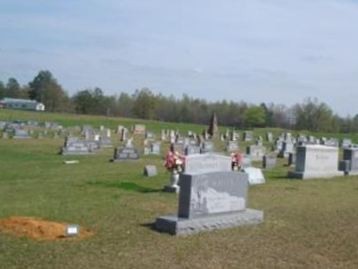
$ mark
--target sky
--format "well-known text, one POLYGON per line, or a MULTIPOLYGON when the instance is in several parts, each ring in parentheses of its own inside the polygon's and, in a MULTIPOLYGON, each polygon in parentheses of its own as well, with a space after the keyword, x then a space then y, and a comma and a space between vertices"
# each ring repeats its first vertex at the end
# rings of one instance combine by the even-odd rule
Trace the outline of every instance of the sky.
POLYGON ((22 84, 28 83, 41 70, 50 70, 54 76, 70 94, 88 88, 101 87, 106 94, 133 93, 135 89, 147 87, 156 93, 181 97, 184 93, 196 98, 202 98, 210 101, 221 100, 244 101, 257 104, 262 102, 289 105, 301 102, 308 96, 326 103, 336 112, 343 116, 357 114, 358 84, 358 0, 179 0, 175 1, 157 0, 0 0, 0 80, 6 82, 9 77, 15 77, 22 84))

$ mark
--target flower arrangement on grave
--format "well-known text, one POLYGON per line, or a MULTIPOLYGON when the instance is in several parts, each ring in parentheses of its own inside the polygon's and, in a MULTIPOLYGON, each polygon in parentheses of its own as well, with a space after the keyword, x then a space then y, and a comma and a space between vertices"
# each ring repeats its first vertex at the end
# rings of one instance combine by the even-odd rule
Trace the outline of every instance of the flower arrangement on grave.
POLYGON ((238 151, 239 152, 233 153, 231 154, 232 166, 232 170, 238 171, 240 167, 241 167, 243 159, 243 157, 242 153, 238 151))
POLYGON ((164 165, 167 169, 169 171, 173 173, 179 173, 183 171, 184 167, 185 156, 182 155, 178 152, 171 148, 168 152, 165 158, 165 162, 164 165))

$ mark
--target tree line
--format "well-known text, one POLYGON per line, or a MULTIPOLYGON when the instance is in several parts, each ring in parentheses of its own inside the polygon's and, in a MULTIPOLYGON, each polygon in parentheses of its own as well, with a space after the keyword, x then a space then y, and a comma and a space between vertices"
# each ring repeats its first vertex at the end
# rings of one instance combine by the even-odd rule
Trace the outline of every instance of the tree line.
POLYGON ((29 99, 44 103, 47 111, 97 115, 116 116, 156 120, 171 122, 179 122, 203 124, 207 124, 211 116, 215 111, 221 125, 230 126, 238 128, 267 127, 276 127, 303 130, 330 132, 342 132, 346 133, 358 131, 358 114, 353 117, 342 117, 338 115, 326 104, 315 99, 307 98, 303 102, 290 106, 272 103, 268 104, 262 103, 258 105, 248 103, 243 101, 237 102, 225 100, 213 102, 209 102, 204 99, 194 98, 184 94, 181 98, 154 93, 148 88, 137 90, 132 94, 122 92, 116 95, 105 95, 102 89, 98 88, 80 90, 71 96, 67 93, 50 72, 45 70, 40 72, 26 85, 20 85, 15 78, 9 78, 6 83, 0 81, 0 99, 7 97, 29 99))

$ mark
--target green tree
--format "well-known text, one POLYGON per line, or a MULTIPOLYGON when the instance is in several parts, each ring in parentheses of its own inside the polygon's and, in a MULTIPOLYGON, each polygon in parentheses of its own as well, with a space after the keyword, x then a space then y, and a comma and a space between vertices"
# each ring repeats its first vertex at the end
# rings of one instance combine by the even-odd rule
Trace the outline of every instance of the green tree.
POLYGON ((6 94, 6 88, 3 82, 1 80, 0 83, 0 99, 4 98, 6 94))
POLYGON ((252 106, 248 108, 247 109, 244 114, 244 118, 245 126, 250 127, 260 127, 264 126, 265 122, 265 113, 264 109, 260 106, 252 106))
POLYGON ((45 104, 46 110, 51 111, 64 111, 68 110, 69 104, 69 99, 67 93, 63 90, 61 86, 57 81, 52 75, 51 72, 46 70, 47 71, 40 71, 36 77, 29 84, 30 89, 29 94, 30 98, 36 100, 45 104))
POLYGON ((298 104, 294 107, 296 118, 296 129, 304 129, 314 131, 325 131, 329 132, 338 130, 338 122, 334 116, 332 111, 329 106, 324 103, 319 103, 317 99, 313 99, 308 98, 302 104, 298 104))
POLYGON ((143 89, 139 91, 137 90, 134 95, 134 99, 133 110, 134 115, 140 118, 145 119, 154 119, 156 107, 157 101, 156 103, 156 98, 152 92, 147 88, 143 88, 143 89))
POLYGON ((5 93, 6 97, 17 98, 19 98, 21 93, 21 87, 18 82, 15 78, 9 78, 7 83, 6 85, 6 89, 5 93))

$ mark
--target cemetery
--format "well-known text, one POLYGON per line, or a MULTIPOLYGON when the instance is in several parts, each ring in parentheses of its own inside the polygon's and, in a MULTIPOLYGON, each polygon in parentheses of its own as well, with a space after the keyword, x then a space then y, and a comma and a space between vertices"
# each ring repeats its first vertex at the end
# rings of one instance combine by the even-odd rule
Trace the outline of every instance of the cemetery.
POLYGON ((357 226, 358 150, 354 145, 358 141, 356 136, 344 137, 331 134, 301 134, 288 130, 256 128, 248 130, 232 129, 220 125, 220 119, 215 115, 207 126, 143 121, 90 116, 79 119, 72 115, 42 114, 39 119, 29 112, 5 112, 0 115, 0 234, 1 244, 0 267, 11 268, 11 263, 28 264, 30 268, 102 268, 148 268, 148 264, 157 268, 268 268, 310 268, 313 264, 320 268, 354 268, 355 254, 358 230, 357 226))

